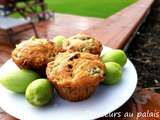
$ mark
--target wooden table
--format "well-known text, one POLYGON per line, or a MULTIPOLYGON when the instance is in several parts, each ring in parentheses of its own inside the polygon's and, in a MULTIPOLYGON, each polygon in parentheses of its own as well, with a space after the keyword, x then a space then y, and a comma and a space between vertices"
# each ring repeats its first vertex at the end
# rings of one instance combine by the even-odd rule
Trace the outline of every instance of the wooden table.
MULTIPOLYGON (((129 43, 137 30, 148 14, 150 10, 152 4, 154 0, 139 0, 134 4, 126 8, 114 15, 106 19, 89 18, 69 15, 56 14, 55 19, 52 21, 46 21, 38 23, 36 26, 40 34, 40 37, 43 37, 52 38, 57 35, 63 35, 68 37, 80 32, 82 32, 90 35, 100 40, 103 44, 113 48, 118 48, 122 49, 126 47, 129 43)), ((160 95, 151 91, 147 89, 142 89, 144 90, 137 90, 137 91, 131 99, 123 106, 118 110, 123 112, 127 111, 136 112, 141 111, 145 111, 148 109, 154 110, 155 109, 159 109, 160 111, 160 102, 159 104, 160 95), (148 100, 146 104, 141 104, 137 102, 136 101, 134 96, 138 96, 138 95, 143 97, 143 96, 147 95, 149 96, 148 100)), ((18 40, 26 39, 33 35, 33 34, 32 30, 28 30, 14 37, 18 40)), ((4 112, 0 114, 0 119, 5 120, 17 120, 4 112)), ((118 120, 123 120, 121 119, 130 120, 136 120, 135 116, 131 118, 117 118, 115 119, 118 120)), ((101 119, 111 120, 116 118, 100 118, 101 119)), ((15 31, 21 28, 19 27, 14 29, 14 32, 15 31)), ((151 118, 147 119, 144 120, 151 120, 151 118)), ((20 26, 23 27, 25 26, 20 26)))

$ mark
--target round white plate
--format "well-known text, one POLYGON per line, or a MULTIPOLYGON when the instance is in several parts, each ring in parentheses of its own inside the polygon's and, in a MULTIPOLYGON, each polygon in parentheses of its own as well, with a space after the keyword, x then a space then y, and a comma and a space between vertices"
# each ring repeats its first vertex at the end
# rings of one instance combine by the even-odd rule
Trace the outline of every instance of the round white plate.
MULTIPOLYGON (((57 95, 55 95, 55 97, 51 104, 48 105, 44 107, 39 108, 31 105, 26 101, 24 95, 14 93, 6 89, 0 85, 0 106, 3 110, 19 119, 24 120, 77 120, 86 120, 95 119, 106 115, 111 112, 112 112, 121 106, 130 98, 134 91, 136 87, 137 83, 137 74, 135 69, 133 65, 130 61, 131 60, 127 60, 127 62, 123 69, 123 74, 121 82, 119 84, 112 86, 108 86, 100 85, 97 89, 95 93, 88 99, 84 101, 80 102, 69 102, 65 100, 64 100, 57 95)), ((11 61, 13 60, 8 60, 0 69, 0 74, 2 74, 6 71, 12 70, 14 69, 18 69, 16 65, 11 61)), ((105 47, 104 46, 102 54, 109 50, 109 48, 105 47)))

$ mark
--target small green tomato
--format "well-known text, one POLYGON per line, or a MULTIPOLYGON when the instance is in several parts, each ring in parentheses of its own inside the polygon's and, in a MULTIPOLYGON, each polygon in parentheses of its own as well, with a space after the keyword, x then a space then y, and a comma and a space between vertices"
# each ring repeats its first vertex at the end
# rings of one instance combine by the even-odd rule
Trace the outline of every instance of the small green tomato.
POLYGON ((25 91, 28 85, 34 80, 40 78, 40 76, 35 72, 34 71, 21 69, 22 70, 17 70, 6 72, 6 73, 1 75, 0 78, 0 83, 6 88, 14 92, 21 93, 25 93, 25 91))
POLYGON ((58 47, 62 47, 63 43, 65 39, 65 37, 60 35, 59 35, 55 37, 54 38, 53 40, 58 47))
POLYGON ((51 101, 51 100, 53 96, 53 88, 51 83, 46 79, 38 79, 34 81, 27 87, 25 95, 26 98, 29 103, 35 106, 42 106, 46 104, 51 101))
POLYGON ((122 67, 126 64, 127 60, 127 57, 124 51, 122 50, 116 49, 118 50, 112 50, 104 54, 101 58, 104 63, 109 62, 116 62, 117 63, 122 67))
POLYGON ((122 69, 120 65, 114 62, 109 62, 105 63, 106 68, 105 72, 105 76, 106 76, 104 81, 102 82, 106 85, 112 85, 116 84, 121 80, 122 74, 122 69))

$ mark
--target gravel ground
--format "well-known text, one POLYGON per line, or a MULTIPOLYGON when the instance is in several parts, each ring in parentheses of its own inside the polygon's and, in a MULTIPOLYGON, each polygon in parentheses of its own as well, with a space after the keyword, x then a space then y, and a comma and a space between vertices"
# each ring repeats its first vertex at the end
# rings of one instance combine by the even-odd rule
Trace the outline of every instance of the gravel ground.
POLYGON ((148 88, 155 88, 155 89, 160 91, 160 0, 155 0, 155 4, 153 6, 151 13, 145 22, 137 33, 137 34, 134 38, 127 51, 127 53, 130 59, 134 64, 136 67, 138 75, 138 79, 139 79, 138 85, 139 87, 148 88))

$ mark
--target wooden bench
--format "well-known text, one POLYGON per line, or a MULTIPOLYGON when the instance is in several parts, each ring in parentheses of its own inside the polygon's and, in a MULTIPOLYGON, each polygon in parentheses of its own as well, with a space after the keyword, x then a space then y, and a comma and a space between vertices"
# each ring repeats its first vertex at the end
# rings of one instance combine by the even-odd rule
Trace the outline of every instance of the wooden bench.
POLYGON ((13 29, 16 27, 18 27, 24 25, 29 26, 29 28, 28 27, 27 29, 30 29, 32 28, 34 32, 35 36, 39 37, 38 36, 38 34, 36 28, 35 30, 35 26, 34 24, 31 20, 27 19, 20 18, 19 20, 19 18, 15 18, 4 16, 0 16, 0 30, 6 32, 8 36, 10 42, 13 46, 14 48, 14 42, 15 42, 13 38, 14 36, 15 35, 20 33, 26 30, 26 29, 26 28, 25 28, 18 30, 20 31, 14 32, 13 33, 13 29))
POLYGON ((150 10, 151 6, 154 1, 155 0, 138 0, 136 3, 126 8, 110 17, 106 19, 102 22, 90 28, 85 31, 84 32, 102 41, 103 44, 108 46, 112 48, 124 48, 128 43, 139 27, 145 19, 145 18, 148 14, 150 10))

